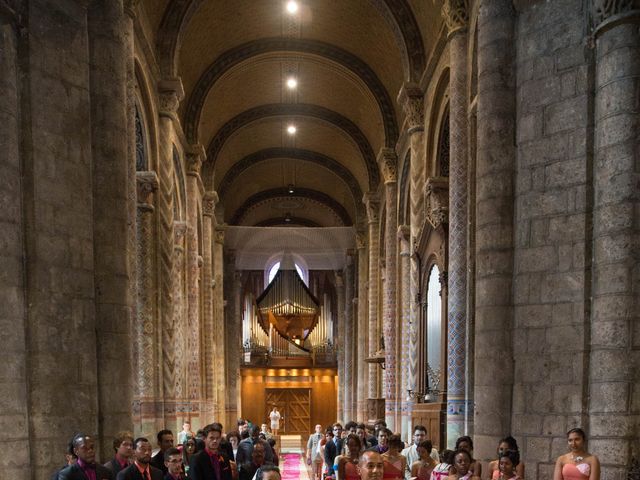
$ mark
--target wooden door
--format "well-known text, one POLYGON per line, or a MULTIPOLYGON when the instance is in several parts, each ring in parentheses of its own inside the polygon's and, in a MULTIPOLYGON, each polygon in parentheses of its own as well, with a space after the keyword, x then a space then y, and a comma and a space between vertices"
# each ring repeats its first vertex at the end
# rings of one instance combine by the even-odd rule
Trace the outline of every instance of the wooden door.
POLYGON ((310 401, 310 389, 266 389, 266 418, 274 405, 277 406, 284 420, 281 420, 280 429, 280 434, 294 435, 299 434, 305 436, 309 434, 310 430, 310 418, 311 414, 310 401))

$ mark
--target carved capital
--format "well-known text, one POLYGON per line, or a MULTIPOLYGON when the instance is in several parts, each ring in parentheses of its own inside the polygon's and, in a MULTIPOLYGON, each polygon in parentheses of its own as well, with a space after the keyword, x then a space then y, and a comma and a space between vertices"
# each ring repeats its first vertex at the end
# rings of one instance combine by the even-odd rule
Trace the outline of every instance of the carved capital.
POLYGON ((366 233, 364 232, 360 231, 356 233, 356 246, 357 250, 361 250, 366 248, 366 233))
POLYGON ((158 84, 159 106, 159 111, 160 115, 169 116, 174 117, 177 113, 180 102, 184 97, 184 89, 180 78, 169 79, 161 80, 158 84))
POLYGON ((428 177, 425 188, 425 209, 427 219, 434 229, 439 227, 442 224, 448 222, 448 213, 449 209, 448 194, 448 179, 445 177, 428 177))
POLYGON ((206 157, 205 149, 202 145, 198 144, 193 146, 192 146, 186 155, 186 159, 187 175, 199 177, 200 176, 203 162, 206 157))
POLYGON ((394 149, 389 148, 382 148, 378 155, 377 161, 382 173, 385 184, 397 182, 397 156, 394 149))
POLYGON ((424 128, 424 95, 421 89, 416 84, 404 84, 401 89, 398 95, 398 101, 401 105, 405 114, 408 127, 410 133, 423 130, 424 128))
POLYGON ((336 286, 339 287, 343 287, 344 285, 343 276, 341 272, 334 272, 335 276, 336 286))
POLYGON ((214 191, 210 191, 205 194, 202 201, 203 215, 213 217, 215 213, 215 207, 219 200, 217 193, 214 191))
POLYGON ((631 18, 640 16, 640 0, 591 0, 591 14, 594 28, 597 34, 604 29, 608 29, 620 23, 624 23, 631 18))
POLYGON ((220 225, 215 227, 214 234, 215 242, 221 245, 225 244, 224 243, 225 234, 226 230, 226 225, 220 225))
POLYGON ((366 209, 368 221, 368 224, 377 223, 379 219, 379 213, 380 203, 377 194, 371 193, 373 192, 369 192, 364 195, 363 199, 366 209))
POLYGON ((159 184, 157 173, 153 171, 142 171, 136 173, 137 200, 139 204, 152 204, 153 194, 158 188, 159 184))
POLYGON ((441 12, 448 30, 449 35, 466 28, 468 24, 468 0, 445 0, 441 12))
POLYGON ((403 240, 408 242, 410 240, 410 236, 411 230, 409 225, 399 225, 397 231, 397 237, 399 240, 403 240))
POLYGON ((174 229, 174 244, 176 245, 180 245, 185 235, 187 230, 187 226, 186 222, 182 221, 177 221, 173 223, 174 229))

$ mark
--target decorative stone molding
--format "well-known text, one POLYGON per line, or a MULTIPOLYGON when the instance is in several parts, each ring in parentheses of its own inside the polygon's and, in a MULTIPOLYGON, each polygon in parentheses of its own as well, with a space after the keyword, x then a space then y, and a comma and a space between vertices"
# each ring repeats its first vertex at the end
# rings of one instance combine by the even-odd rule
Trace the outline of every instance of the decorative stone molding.
POLYGON ((219 200, 217 193, 214 191, 210 191, 205 194, 202 202, 203 214, 204 216, 213 217, 215 214, 215 207, 219 200))
POLYGON ((424 130, 424 95, 420 87, 414 84, 404 84, 401 89, 398 95, 398 102, 402 105, 406 118, 409 133, 420 131, 424 130))
POLYGON ((206 157, 205 151, 202 145, 197 144, 193 146, 187 153, 186 157, 187 175, 192 176, 200 177, 203 161, 206 157))
POLYGON ((397 183, 397 156, 394 150, 390 148, 382 148, 378 155, 377 161, 380 168, 382 172, 383 178, 385 184, 393 183, 397 183))
POLYGON ((363 202, 366 208, 368 221, 369 224, 373 223, 377 223, 379 219, 379 213, 380 203, 377 194, 371 193, 373 192, 369 192, 364 195, 363 202))
POLYGON ((150 205, 152 203, 153 193, 158 189, 159 183, 157 174, 153 171, 144 171, 136 173, 137 200, 139 204, 146 204, 150 205))
POLYGON ((187 226, 186 222, 182 221, 177 221, 173 223, 174 229, 174 244, 179 246, 182 244, 182 240, 185 235, 187 230, 187 226))
POLYGON ((124 12, 131 18, 135 18, 137 14, 136 11, 138 6, 140 2, 140 0, 124 0, 123 5, 124 12))
POLYGON ((225 244, 224 243, 225 234, 226 230, 226 224, 222 224, 224 225, 219 225, 215 227, 214 236, 215 242, 221 245, 225 244))
POLYGON ((429 177, 426 182, 425 191, 425 204, 426 218, 435 230, 442 224, 448 222, 448 214, 449 210, 448 199, 448 179, 445 177, 429 177))
POLYGON ((184 89, 180 77, 162 80, 158 83, 159 105, 159 114, 162 116, 168 116, 177 120, 177 112, 180 102, 184 97, 184 89))
POLYGON ((468 0, 445 0, 441 12, 450 35, 467 27, 469 18, 468 17, 468 0))
POLYGON ((361 231, 357 232, 356 233, 356 237, 355 235, 356 241, 356 246, 357 250, 365 249, 367 244, 366 239, 366 233, 361 231))
POLYGON ((628 17, 631 12, 636 14, 632 16, 640 15, 640 0, 592 0, 591 13, 594 27, 596 30, 600 30, 605 22, 612 21, 628 17))
POLYGON ((404 240, 408 242, 410 238, 411 229, 409 225, 399 225, 397 231, 397 238, 400 240, 404 240))

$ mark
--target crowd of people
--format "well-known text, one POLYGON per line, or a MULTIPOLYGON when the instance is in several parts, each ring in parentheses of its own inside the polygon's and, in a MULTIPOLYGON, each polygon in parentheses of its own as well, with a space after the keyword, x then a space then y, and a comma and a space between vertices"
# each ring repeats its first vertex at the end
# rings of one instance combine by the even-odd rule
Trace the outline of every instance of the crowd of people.
MULTIPOLYGON (((155 439, 159 451, 154 455, 151 441, 144 437, 135 438, 130 432, 120 432, 113 441, 113 457, 103 465, 97 462, 95 438, 81 432, 72 437, 65 452, 66 464, 52 475, 51 480, 281 480, 275 438, 265 423, 259 426, 240 419, 237 424, 237 430, 225 433, 220 423, 211 423, 194 434, 186 421, 175 445, 173 432, 165 429, 158 432, 155 439)), ((414 427, 411 445, 405 445, 400 436, 390 431, 381 419, 371 429, 362 423, 348 422, 344 427, 338 422, 324 429, 317 424, 307 443, 306 459, 310 469, 310 480, 521 480, 526 476, 517 441, 511 436, 504 437, 497 446, 496 457, 484 470, 481 463, 473 457, 473 440, 466 435, 457 439, 454 450, 443 449, 440 453, 428 437, 427 429, 419 424, 414 427)), ((600 474, 598 457, 587 452, 584 431, 575 427, 566 434, 570 452, 557 458, 553 480, 600 480, 600 474)))

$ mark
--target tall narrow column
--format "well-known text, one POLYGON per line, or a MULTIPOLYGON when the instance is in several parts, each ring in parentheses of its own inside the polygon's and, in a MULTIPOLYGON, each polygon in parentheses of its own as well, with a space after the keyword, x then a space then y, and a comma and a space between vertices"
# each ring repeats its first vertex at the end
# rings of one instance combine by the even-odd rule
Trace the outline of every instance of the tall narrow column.
POLYGON ((225 425, 232 425, 239 415, 238 407, 239 393, 238 385, 239 383, 240 361, 242 354, 242 311, 243 307, 242 300, 242 273, 236 269, 236 260, 235 251, 227 250, 225 256, 227 274, 225 278, 225 298, 231 299, 232 308, 225 309, 225 345, 226 379, 225 401, 226 405, 225 425))
POLYGON ((344 318, 345 328, 343 340, 344 356, 344 395, 343 400, 344 408, 343 419, 348 421, 356 418, 353 409, 353 400, 355 392, 354 378, 353 374, 354 360, 353 354, 354 350, 354 280, 354 274, 353 250, 349 250, 346 257, 347 261, 344 271, 345 296, 344 301, 344 318))
POLYGON ((389 429, 397 432, 396 417, 397 405, 396 346, 396 338, 398 326, 396 309, 397 243, 397 158, 394 150, 385 148, 379 154, 378 161, 384 180, 385 210, 385 267, 386 271, 383 296, 383 329, 385 349, 384 389, 385 407, 385 420, 389 429))
POLYGON ((202 271, 202 296, 203 306, 202 310, 203 340, 203 356, 205 405, 203 411, 208 421, 212 417, 216 403, 215 371, 220 366, 215 362, 214 349, 214 307, 212 287, 213 277, 213 251, 212 244, 214 240, 213 227, 213 220, 215 205, 217 198, 216 192, 207 192, 204 196, 202 202, 202 256, 203 260, 202 271))
POLYGON ((467 396, 467 379, 468 375, 466 361, 468 346, 466 331, 467 321, 467 228, 468 218, 467 185, 468 155, 467 132, 468 127, 467 110, 467 59, 468 37, 467 33, 468 11, 467 0, 446 0, 443 6, 442 14, 448 29, 448 43, 450 62, 449 102, 450 138, 449 213, 448 297, 447 380, 447 443, 449 448, 455 447, 455 439, 464 434, 469 434, 469 417, 472 412, 470 400, 467 396))
POLYGON ((513 368, 511 331, 513 316, 512 286, 513 276, 513 182, 515 166, 515 136, 514 13, 512 0, 484 0, 480 6, 478 21, 478 113, 476 187, 476 301, 475 362, 483 367, 475 371, 474 386, 475 404, 474 439, 478 445, 478 458, 486 459, 495 454, 495 446, 504 433, 511 431, 511 396, 513 385, 513 368))
POLYGON ((216 391, 216 408, 214 411, 215 418, 222 419, 225 412, 225 357, 225 340, 224 305, 224 284, 223 280, 224 274, 224 241, 226 229, 226 224, 218 224, 215 228, 214 243, 213 247, 214 263, 213 277, 214 285, 213 292, 214 314, 214 332, 216 333, 214 337, 215 345, 214 349, 215 353, 216 371, 215 379, 216 391))
POLYGON ((356 241, 358 256, 358 300, 357 304, 358 310, 357 335, 359 340, 357 346, 357 420, 361 422, 366 421, 368 372, 366 360, 368 348, 367 293, 367 272, 368 260, 366 248, 366 234, 362 231, 356 232, 356 241))
POLYGON ((172 240, 172 248, 173 252, 171 264, 172 268, 170 274, 173 280, 171 284, 172 289, 170 293, 172 299, 171 306, 170 318, 164 320, 174 332, 174 355, 173 378, 173 391, 176 402, 176 410, 183 412, 184 420, 191 420, 191 409, 187 399, 187 374, 188 364, 187 360, 189 327, 187 323, 185 289, 185 236, 187 227, 185 222, 175 222, 172 229, 174 236, 172 240))
POLYGON ((186 238, 187 302, 188 336, 187 366, 188 390, 187 394, 191 404, 192 418, 200 417, 203 380, 200 358, 202 354, 200 341, 202 330, 200 311, 200 263, 198 219, 198 207, 201 194, 201 169, 204 156, 204 149, 195 147, 192 152, 188 152, 186 160, 187 174, 186 220, 187 226, 186 238))
MULTIPOLYGON (((378 300, 380 271, 379 266, 379 213, 380 205, 377 196, 371 192, 365 195, 364 201, 367 209, 368 225, 368 332, 368 357, 374 357, 380 348, 380 335, 378 331, 378 300)), ((378 365, 374 363, 368 363, 368 400, 378 399, 378 380, 379 376, 378 369, 378 365)), ((371 406, 376 402, 370 402, 371 406)), ((373 414, 370 410, 369 415, 373 414)))
POLYGON ((409 382, 410 364, 410 348, 411 312, 410 278, 411 272, 410 226, 402 225, 397 228, 397 234, 399 242, 399 279, 400 285, 398 289, 400 327, 396 343, 400 358, 397 371, 400 379, 397 383, 397 397, 400 408, 399 424, 396 429, 405 439, 412 434, 409 431, 410 415, 408 409, 411 402, 407 399, 408 391, 411 387, 409 382))
MULTIPOLYGON (((424 221, 424 193, 426 160, 424 149, 424 113, 423 94, 420 88, 415 85, 407 84, 402 87, 398 97, 398 102, 402 105, 406 118, 407 132, 410 136, 410 226, 410 248, 411 256, 410 283, 410 316, 409 347, 408 377, 409 389, 416 390, 418 363, 418 328, 420 317, 420 266, 415 251, 418 234, 424 221)), ((410 419, 412 404, 409 404, 408 415, 410 419)), ((409 432, 412 426, 408 425, 409 432)))
POLYGON ((589 397, 589 451, 612 453, 603 459, 603 477, 625 477, 632 458, 640 455, 637 441, 638 407, 637 397, 640 390, 640 361, 637 354, 640 343, 640 298, 638 290, 640 247, 640 134, 640 2, 615 2, 594 0, 592 5, 595 24, 596 54, 594 192, 593 229, 593 286, 591 315, 589 397))
POLYGON ((345 365, 346 321, 344 303, 344 281, 343 272, 334 271, 337 297, 337 337, 334 343, 337 350, 338 377, 337 408, 337 418, 344 423, 345 420, 345 409, 344 411, 346 385, 345 376, 345 365))

